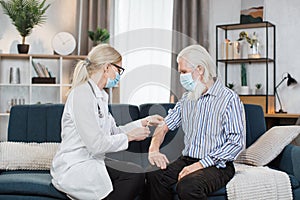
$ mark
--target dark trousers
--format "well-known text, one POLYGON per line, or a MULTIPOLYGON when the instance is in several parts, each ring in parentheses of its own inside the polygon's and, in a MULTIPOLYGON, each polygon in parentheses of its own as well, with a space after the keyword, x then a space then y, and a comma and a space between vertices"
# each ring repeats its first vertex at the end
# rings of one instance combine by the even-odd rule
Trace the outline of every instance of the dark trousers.
POLYGON ((127 162, 124 162, 112 160, 105 160, 106 167, 112 182, 113 186, 113 191, 104 199, 107 200, 133 200, 141 193, 144 188, 145 180, 145 175, 143 169, 139 166, 135 164, 127 162))
POLYGON ((185 200, 191 200, 195 199, 199 200, 203 200, 207 199, 207 195, 219 189, 227 184, 234 175, 235 171, 232 161, 226 164, 226 168, 218 168, 214 166, 198 170, 184 177, 178 182, 178 175, 184 167, 192 164, 200 160, 183 156, 182 156, 172 163, 168 165, 167 169, 162 170, 151 171, 146 174, 148 191, 150 196, 151 200, 168 200, 173 199, 174 191, 174 187, 176 187, 176 191, 180 199, 185 200))

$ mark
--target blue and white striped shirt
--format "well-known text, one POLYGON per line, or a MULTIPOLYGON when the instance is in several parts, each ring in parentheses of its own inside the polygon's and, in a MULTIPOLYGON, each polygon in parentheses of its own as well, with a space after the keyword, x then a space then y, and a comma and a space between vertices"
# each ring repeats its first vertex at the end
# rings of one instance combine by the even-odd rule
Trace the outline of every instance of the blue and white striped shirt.
POLYGON ((183 97, 177 103, 173 109, 169 110, 167 117, 165 119, 167 125, 170 130, 173 130, 182 125, 182 128, 185 134, 184 139, 185 148, 182 152, 183 156, 187 156, 200 159, 199 161, 204 167, 215 166, 223 168, 226 167, 226 161, 233 161, 241 151, 243 149, 245 136, 244 131, 245 127, 243 121, 243 105, 236 93, 226 87, 217 79, 211 88, 196 101, 190 100, 186 97, 188 93, 183 94, 183 97))

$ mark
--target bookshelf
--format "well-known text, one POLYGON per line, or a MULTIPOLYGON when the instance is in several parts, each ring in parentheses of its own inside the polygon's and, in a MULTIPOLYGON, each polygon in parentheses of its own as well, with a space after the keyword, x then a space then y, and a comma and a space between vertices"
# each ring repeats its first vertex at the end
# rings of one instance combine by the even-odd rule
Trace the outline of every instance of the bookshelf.
POLYGON ((9 115, 9 111, 11 104, 26 104, 49 103, 65 103, 66 99, 66 95, 71 85, 71 79, 76 62, 81 59, 85 59, 86 56, 82 55, 78 56, 73 55, 67 56, 55 55, 33 54, 0 54, 0 132, 0 141, 5 141, 7 136, 6 137, 9 115), (53 78, 55 78, 55 82, 48 83, 44 82, 38 83, 32 83, 32 77, 38 77, 32 65, 33 61, 35 63, 40 63, 47 67, 51 73, 53 78), (10 68, 19 68, 20 74, 20 83, 10 83, 10 68))

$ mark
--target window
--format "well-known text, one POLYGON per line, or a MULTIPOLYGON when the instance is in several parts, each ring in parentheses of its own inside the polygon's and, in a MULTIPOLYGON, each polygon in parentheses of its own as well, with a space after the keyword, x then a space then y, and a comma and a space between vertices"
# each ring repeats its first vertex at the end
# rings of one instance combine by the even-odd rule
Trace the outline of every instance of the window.
POLYGON ((173 0, 122 0, 116 0, 114 7, 114 35, 112 38, 112 44, 123 55, 123 66, 126 66, 126 69, 121 77, 120 90, 120 103, 138 104, 154 102, 159 103, 169 102, 170 89, 172 36, 172 24, 173 0))

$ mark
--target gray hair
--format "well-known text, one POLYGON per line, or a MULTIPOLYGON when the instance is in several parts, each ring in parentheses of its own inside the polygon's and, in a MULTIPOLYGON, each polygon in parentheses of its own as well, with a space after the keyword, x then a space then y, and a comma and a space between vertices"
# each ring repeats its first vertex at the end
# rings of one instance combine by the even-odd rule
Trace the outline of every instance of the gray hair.
POLYGON ((177 58, 177 63, 180 57, 184 59, 194 68, 201 66, 205 68, 204 76, 204 80, 206 81, 215 77, 216 77, 216 66, 212 58, 205 48, 200 45, 190 45, 182 50, 178 55, 177 58))

